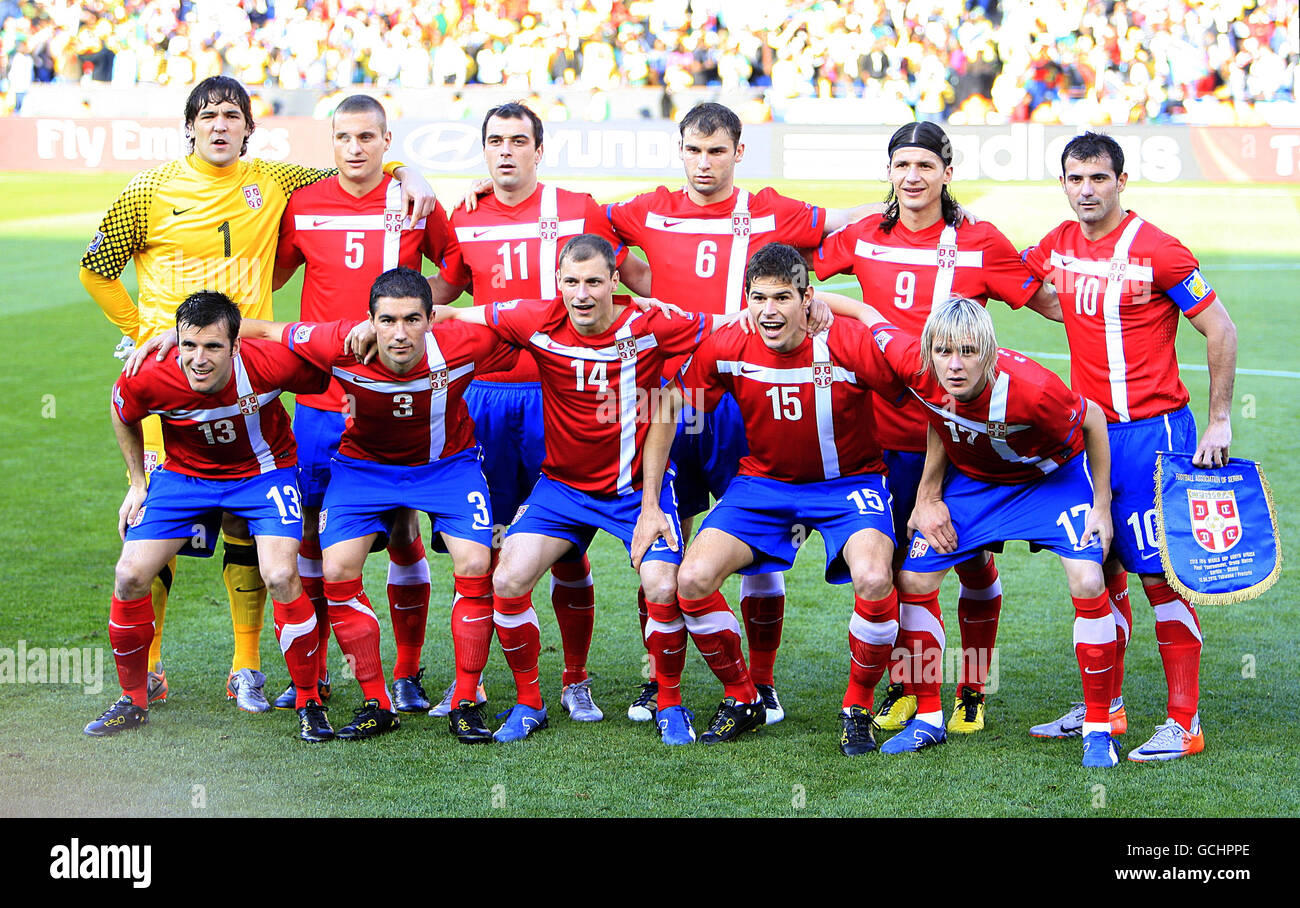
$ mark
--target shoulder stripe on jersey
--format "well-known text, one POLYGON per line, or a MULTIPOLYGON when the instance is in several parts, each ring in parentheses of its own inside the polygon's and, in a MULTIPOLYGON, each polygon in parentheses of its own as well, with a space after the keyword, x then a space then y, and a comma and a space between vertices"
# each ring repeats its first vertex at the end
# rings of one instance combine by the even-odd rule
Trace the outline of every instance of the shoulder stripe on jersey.
POLYGON ((957 247, 957 231, 952 225, 946 224, 941 232, 936 254, 937 273, 932 293, 932 308, 937 308, 946 303, 950 296, 958 260, 961 253, 957 247))
MULTIPOLYGON (((557 191, 554 185, 544 184, 539 202, 538 232, 541 239, 539 250, 539 292, 542 299, 552 300, 556 298, 556 273, 557 243, 560 232, 559 228, 557 191)), ((585 217, 583 223, 585 228, 585 217)))
MULTIPOLYGON (((1018 455, 1010 447, 1006 439, 989 433, 989 440, 992 448, 1003 460, 1014 463, 1024 463, 1036 465, 1044 474, 1054 471, 1058 465, 1054 460, 1018 455)), ((1004 372, 998 375, 991 390, 989 406, 989 423, 1005 423, 1009 391, 1010 375, 1004 372)), ((1012 434, 1009 426, 1006 435, 1012 434)))
MULTIPOLYGON (((621 497, 633 493, 633 466, 636 450, 637 410, 637 356, 622 362, 619 369, 619 412, 620 420, 619 467, 616 490, 621 497)), ((636 313, 615 332, 616 347, 619 341, 626 343, 633 339, 631 329, 640 313, 636 313)), ((638 342, 638 356, 641 349, 638 342)), ((654 340, 652 334, 648 339, 654 340)))
MULTIPOLYGON (((539 222, 529 223, 455 227, 456 238, 460 243, 475 242, 496 242, 506 240, 522 240, 539 238, 541 234, 539 222)), ((559 236, 575 236, 585 232, 585 219, 571 219, 558 221, 559 236)))
MULTIPOLYGON (((814 370, 812 366, 787 368, 776 368, 757 365, 742 361, 717 360, 716 370, 721 374, 728 374, 749 380, 770 384, 795 384, 810 383, 814 381, 814 370)), ((832 365, 832 381, 857 384, 856 374, 838 365, 832 365)))
MULTIPOLYGON (((645 226, 650 229, 672 233, 701 235, 733 236, 732 217, 708 218, 695 218, 677 217, 650 212, 646 216, 645 226)), ((774 214, 751 219, 750 226, 751 233, 775 232, 776 227, 774 214)))
MULTIPOLYGON (((262 473, 266 473, 276 469, 275 458, 263 436, 260 424, 260 398, 257 406, 252 413, 244 413, 245 423, 248 433, 252 451, 258 462, 262 473)), ((236 354, 233 358, 237 392, 241 401, 255 395, 241 355, 236 354)))
MULTIPOLYGON (((385 272, 398 267, 401 263, 402 220, 406 214, 402 202, 402 192, 401 183, 395 179, 391 179, 386 191, 384 219, 383 268, 385 272)), ((418 226, 422 227, 424 223, 422 219, 418 226)))
POLYGON ((1151 266, 1135 266, 1127 260, 1138 231, 1144 223, 1140 217, 1134 216, 1123 232, 1115 247, 1109 267, 1102 305, 1108 365, 1108 374, 1113 408, 1120 422, 1130 422, 1130 412, 1128 403, 1127 374, 1128 365, 1124 349, 1121 313, 1121 300, 1129 268, 1142 267, 1147 273, 1145 280, 1151 281, 1151 266))
MULTIPOLYGON (((729 252, 727 278, 724 301, 724 312, 731 313, 739 311, 744 295, 744 276, 749 257, 749 247, 751 231, 756 229, 750 218, 748 203, 749 195, 746 190, 739 190, 734 204, 731 222, 732 241, 729 252)), ((772 216, 773 230, 775 223, 772 216)))
MULTIPOLYGON (((833 405, 833 371, 832 381, 820 383, 814 381, 814 404, 819 446, 825 480, 840 478, 840 467, 835 436, 833 405)), ((820 364, 825 365, 830 363, 830 354, 825 331, 812 336, 813 366, 811 371, 816 372, 816 365, 820 364)))
MULTIPOLYGON (((905 248, 879 245, 857 240, 854 251, 855 256, 871 261, 912 266, 939 267, 939 249, 905 248)), ((956 253, 955 267, 969 267, 978 268, 983 266, 982 250, 961 250, 956 253)))
MULTIPOLYGON (((428 381, 430 389, 429 437, 428 457, 430 464, 439 459, 446 445, 446 417, 448 390, 453 380, 448 372, 446 361, 432 332, 426 332, 426 358, 430 374, 428 381), (434 383, 434 379, 440 376, 440 373, 447 373, 446 379, 434 383)), ((472 364, 468 364, 468 369, 472 369, 472 364)), ((468 371, 463 366, 461 372, 468 371)))

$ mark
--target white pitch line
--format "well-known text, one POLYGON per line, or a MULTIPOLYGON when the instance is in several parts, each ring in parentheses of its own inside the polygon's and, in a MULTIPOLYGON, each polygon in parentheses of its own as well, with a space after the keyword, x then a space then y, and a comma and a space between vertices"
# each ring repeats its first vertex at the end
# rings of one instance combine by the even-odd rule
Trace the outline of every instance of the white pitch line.
MULTIPOLYGON (((1236 375, 1296 379, 1300 379, 1300 372, 1276 370, 1264 370, 1244 368, 1236 368, 1236 375)), ((1020 351, 1034 358, 1066 361, 1070 359, 1069 354, 1035 351, 1020 351)), ((833 291, 843 289, 859 288, 858 282, 835 281, 821 285, 822 288, 833 291)), ((1180 363, 1178 365, 1181 370, 1208 372, 1208 366, 1201 364, 1180 363)))

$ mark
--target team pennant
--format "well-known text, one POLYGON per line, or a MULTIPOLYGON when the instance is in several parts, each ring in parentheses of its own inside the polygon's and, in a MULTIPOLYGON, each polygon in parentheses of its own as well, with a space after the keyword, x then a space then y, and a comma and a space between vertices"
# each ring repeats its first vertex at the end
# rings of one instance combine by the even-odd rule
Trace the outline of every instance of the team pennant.
POLYGON ((1204 468, 1193 465, 1192 454, 1159 452, 1155 477, 1157 522, 1161 560, 1170 585, 1193 605, 1237 603, 1259 597, 1275 583, 1280 573, 1282 558, 1271 490, 1257 462, 1232 457, 1223 468, 1204 468))

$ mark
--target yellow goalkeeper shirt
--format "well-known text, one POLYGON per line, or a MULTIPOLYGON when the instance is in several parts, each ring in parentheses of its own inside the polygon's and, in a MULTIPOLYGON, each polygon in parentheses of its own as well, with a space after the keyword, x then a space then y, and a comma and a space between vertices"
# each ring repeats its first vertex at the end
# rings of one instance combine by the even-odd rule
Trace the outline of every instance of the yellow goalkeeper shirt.
POLYGON ((280 220, 291 192, 336 172, 259 159, 241 160, 227 167, 215 167, 193 154, 144 171, 133 178, 105 215, 81 262, 82 267, 109 280, 118 280, 128 261, 134 256, 139 287, 138 308, 133 312, 105 312, 124 333, 142 342, 175 326, 175 309, 191 293, 204 289, 225 292, 247 317, 271 320, 273 267, 280 220))

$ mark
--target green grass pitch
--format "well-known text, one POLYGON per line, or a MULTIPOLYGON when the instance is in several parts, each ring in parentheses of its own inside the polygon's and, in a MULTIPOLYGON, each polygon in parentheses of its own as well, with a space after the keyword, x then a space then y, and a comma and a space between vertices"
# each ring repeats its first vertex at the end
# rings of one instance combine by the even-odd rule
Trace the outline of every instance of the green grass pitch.
MULTIPOLYGON (((535 598, 542 627, 544 693, 552 709, 552 728, 519 745, 469 748, 455 743, 442 720, 414 717, 390 737, 357 745, 299 743, 294 714, 243 715, 226 702, 223 687, 231 645, 228 611, 216 563, 183 560, 168 614, 165 653, 172 696, 143 731, 104 741, 85 738, 80 728, 112 702, 117 688, 105 626, 124 473, 106 416, 117 334, 76 282, 77 262, 102 213, 126 181, 118 176, 5 174, 6 204, 0 218, 0 335, 6 340, 1 426, 0 649, 89 647, 103 656, 103 690, 87 693, 80 684, 0 683, 5 739, 0 749, 0 813, 11 816, 761 816, 1099 816, 1144 817, 1296 816, 1300 803, 1293 776, 1300 642, 1300 585, 1290 573, 1257 602, 1199 610, 1207 642, 1200 674, 1207 752, 1172 764, 1087 772, 1079 766, 1080 742, 1031 740, 1027 726, 1058 716, 1080 687, 1070 642, 1071 610, 1057 559, 1013 545, 999 560, 1006 595, 987 730, 917 755, 847 759, 839 755, 837 710, 847 670, 846 626, 852 595, 822 582, 816 537, 789 577, 789 606, 777 676, 788 719, 723 748, 665 748, 651 728, 622 718, 645 664, 635 616, 635 582, 619 544, 602 536, 593 550, 599 607, 590 667, 604 723, 578 726, 558 705, 559 639, 544 591, 535 598)), ((1300 275, 1300 188, 1133 184, 1125 203, 1191 247, 1240 328, 1240 355, 1234 407, 1234 454, 1263 461, 1275 492, 1284 546, 1295 545, 1300 484, 1292 465, 1300 371, 1292 323, 1300 275)), ((1056 185, 957 185, 956 195, 1023 248, 1071 213, 1056 185)), ((1149 610, 1138 594, 1126 686, 1130 729, 1122 748, 1139 744, 1163 718, 1164 686, 1149 610)), ((1066 345, 1061 328, 993 303, 1002 344, 1033 354, 1064 374, 1066 345)), ((433 559, 434 599, 425 658, 431 695, 451 679, 449 561, 433 559)), ((883 196, 882 183, 780 184, 786 193, 837 207, 883 196)), ((1205 419, 1205 349, 1201 337, 1184 324, 1178 349, 1198 420, 1205 419)), ((719 689, 693 649, 684 680, 685 699, 702 725, 716 706, 719 689)), ((501 709, 513 688, 504 660, 495 650, 485 676, 492 708, 501 709)), ((275 693, 288 677, 271 632, 269 608, 261 655, 275 693)), ((332 718, 340 726, 360 700, 354 680, 336 684, 332 718)), ((610 181, 582 185, 601 199, 624 198, 642 186, 610 181)), ((276 316, 291 319, 297 312, 297 283, 276 294, 276 316)), ((383 565, 376 557, 366 573, 373 599, 383 600, 383 565)), ((945 585, 945 612, 955 642, 955 592, 945 585)), ((392 640, 386 627, 384 656, 391 666, 392 640)), ((736 606, 736 581, 723 588, 736 606)), ((445 197, 464 182, 440 184, 445 197)), ((841 278, 830 286, 857 291, 841 278)))

